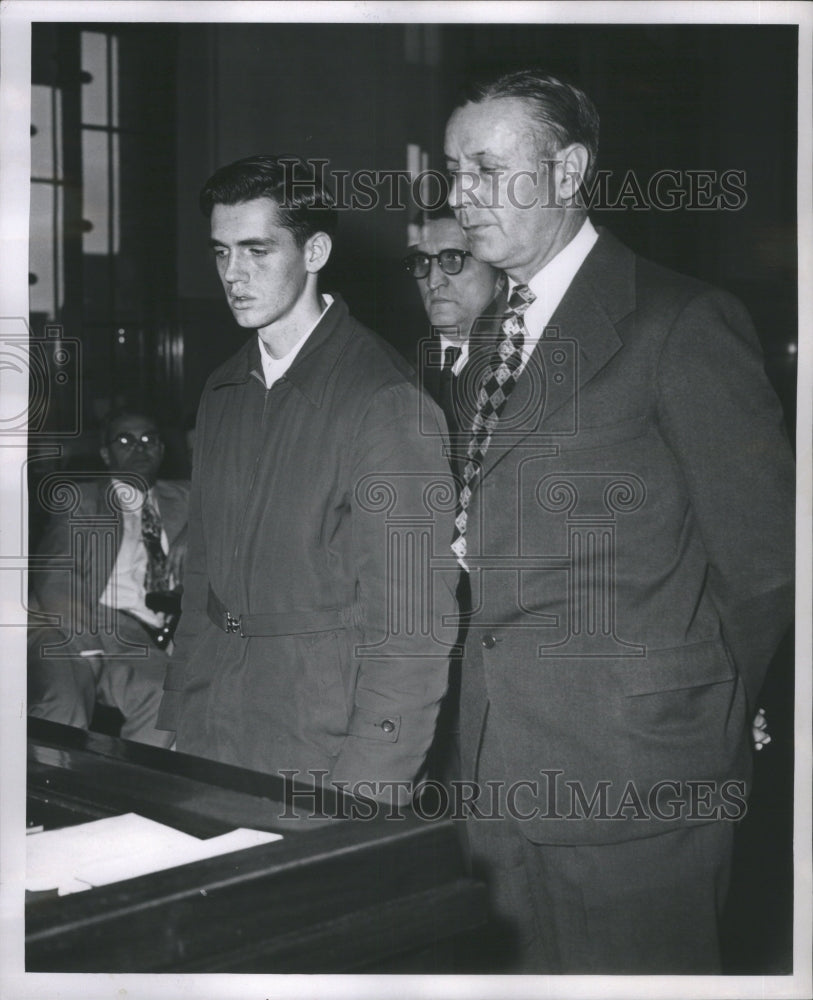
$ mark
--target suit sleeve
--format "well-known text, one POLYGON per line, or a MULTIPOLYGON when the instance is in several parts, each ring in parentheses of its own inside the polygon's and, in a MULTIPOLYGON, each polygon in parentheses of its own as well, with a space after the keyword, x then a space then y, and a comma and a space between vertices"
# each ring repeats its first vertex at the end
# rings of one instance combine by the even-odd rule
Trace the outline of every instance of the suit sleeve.
POLYGON ((92 563, 101 558, 100 547, 88 545, 88 537, 96 525, 92 518, 93 506, 79 484, 69 484, 66 480, 61 489, 62 498, 69 498, 72 491, 76 491, 77 503, 66 510, 52 513, 30 565, 29 589, 30 607, 29 623, 30 627, 29 642, 35 644, 46 642, 71 644, 63 648, 75 655, 96 648, 99 642, 89 627, 90 605, 87 600, 95 598, 90 586, 92 581, 102 576, 103 568, 92 563), (82 515, 82 545, 72 534, 72 518, 79 511, 82 515))
POLYGON ((457 605, 454 595, 457 576, 449 548, 453 528, 454 496, 451 473, 443 454, 443 414, 410 385, 404 383, 378 392, 355 439, 351 510, 354 554, 363 641, 355 651, 357 681, 349 731, 331 776, 337 781, 348 781, 364 795, 403 802, 410 798, 406 789, 395 784, 414 781, 431 744, 440 703, 447 687, 450 649, 456 638, 457 605), (420 403, 426 420, 419 430, 417 416, 420 403), (373 783, 394 783, 386 788, 373 789, 373 783))
POLYGON ((682 470, 708 559, 707 586, 721 618, 723 634, 746 689, 749 706, 753 708, 771 658, 792 619, 794 562, 794 467, 780 405, 766 377, 760 345, 747 313, 738 301, 725 293, 707 290, 685 305, 669 332, 659 360, 658 375, 659 419, 662 431, 682 470))

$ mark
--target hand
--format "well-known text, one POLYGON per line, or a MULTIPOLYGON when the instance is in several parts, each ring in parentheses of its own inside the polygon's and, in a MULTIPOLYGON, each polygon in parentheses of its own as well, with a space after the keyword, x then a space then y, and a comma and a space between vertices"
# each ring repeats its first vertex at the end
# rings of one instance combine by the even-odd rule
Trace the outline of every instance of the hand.
POLYGON ((174 541, 170 549, 167 559, 167 566, 175 588, 177 588, 182 584, 183 578, 183 571, 187 547, 187 526, 185 525, 174 541))
POLYGON ((770 743, 772 739, 767 728, 767 721, 765 716, 764 709, 760 708, 755 717, 752 724, 752 738, 755 751, 760 751, 763 747, 770 743))

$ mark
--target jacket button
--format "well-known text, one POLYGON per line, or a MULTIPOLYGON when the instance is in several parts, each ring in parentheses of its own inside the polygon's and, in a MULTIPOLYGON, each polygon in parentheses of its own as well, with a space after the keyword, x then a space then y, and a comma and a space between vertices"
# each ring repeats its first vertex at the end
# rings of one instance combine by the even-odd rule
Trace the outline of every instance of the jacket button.
POLYGON ((382 731, 389 734, 395 730, 395 723, 389 719, 385 719, 381 724, 382 731))
POLYGON ((493 634, 487 633, 483 635, 481 640, 482 646, 488 649, 492 649, 496 644, 496 638, 493 634))

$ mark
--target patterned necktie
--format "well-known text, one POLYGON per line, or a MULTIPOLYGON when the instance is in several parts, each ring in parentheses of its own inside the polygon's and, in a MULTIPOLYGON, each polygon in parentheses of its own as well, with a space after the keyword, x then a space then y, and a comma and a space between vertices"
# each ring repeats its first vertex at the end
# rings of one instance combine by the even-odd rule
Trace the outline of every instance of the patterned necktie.
POLYGON ((472 436, 467 447, 467 460, 463 473, 463 487, 459 496, 454 536, 451 547, 462 567, 468 569, 465 562, 468 509, 476 482, 482 467, 482 461, 487 451, 500 416, 519 376, 526 328, 522 316, 536 298, 527 285, 516 285, 507 304, 509 311, 502 322, 496 351, 485 374, 479 390, 476 413, 472 425, 472 436))
POLYGON ((161 539, 162 526, 159 514, 148 497, 145 497, 141 517, 142 538, 146 548, 148 559, 144 582, 145 592, 165 591, 169 589, 167 557, 162 548, 161 539))

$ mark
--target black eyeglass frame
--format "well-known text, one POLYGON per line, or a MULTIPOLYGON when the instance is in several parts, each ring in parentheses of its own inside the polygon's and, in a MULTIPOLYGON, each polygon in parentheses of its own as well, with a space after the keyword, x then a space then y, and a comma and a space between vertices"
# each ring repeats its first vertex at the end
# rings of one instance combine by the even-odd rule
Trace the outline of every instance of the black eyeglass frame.
POLYGON ((463 270, 467 257, 473 256, 470 251, 457 248, 444 248, 435 255, 420 251, 416 251, 402 258, 402 262, 408 273, 417 280, 427 277, 430 273, 432 260, 437 260, 442 272, 450 276, 457 275, 463 270), (459 266, 454 263, 450 269, 449 254, 460 258, 459 266), (420 266, 421 273, 417 273, 420 266))
POLYGON ((131 432, 123 432, 108 441, 108 446, 117 445, 128 450, 132 450, 137 447, 149 448, 163 446, 164 442, 159 431, 149 431, 137 436, 131 432))

